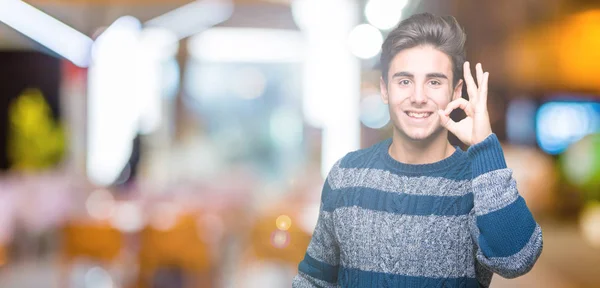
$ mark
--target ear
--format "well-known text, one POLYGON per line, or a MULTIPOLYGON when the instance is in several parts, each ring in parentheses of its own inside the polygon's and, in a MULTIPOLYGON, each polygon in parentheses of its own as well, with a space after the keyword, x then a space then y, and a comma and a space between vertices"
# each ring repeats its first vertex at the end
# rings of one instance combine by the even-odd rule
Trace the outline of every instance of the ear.
POLYGON ((389 97, 387 87, 387 85, 381 76, 380 79, 380 83, 381 97, 383 102, 387 105, 389 102, 389 97))
POLYGON ((462 94, 463 80, 461 79, 460 78, 457 84, 454 89, 453 94, 452 100, 454 100, 458 99, 462 97, 462 94))

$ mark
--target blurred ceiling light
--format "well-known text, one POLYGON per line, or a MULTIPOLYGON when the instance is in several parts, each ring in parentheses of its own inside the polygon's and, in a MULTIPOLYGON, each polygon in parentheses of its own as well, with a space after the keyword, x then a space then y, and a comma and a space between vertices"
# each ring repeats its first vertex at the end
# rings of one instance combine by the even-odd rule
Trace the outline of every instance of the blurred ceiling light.
POLYGON ((115 181, 128 161, 132 150, 133 140, 137 132, 139 116, 138 105, 138 87, 132 84, 138 71, 139 44, 138 39, 142 24, 132 16, 126 16, 118 19, 99 36, 92 49, 92 64, 88 73, 88 125, 87 174, 91 181, 98 185, 110 185, 115 181))
POLYGON ((178 40, 175 34, 169 30, 158 27, 150 27, 142 30, 142 25, 139 20, 131 16, 123 16, 110 25, 96 40, 92 49, 92 61, 88 75, 89 106, 88 118, 88 154, 87 169, 90 180, 98 185, 114 185, 120 172, 125 168, 131 153, 133 141, 137 133, 148 134, 158 130, 162 120, 161 98, 165 89, 164 85, 168 81, 173 81, 172 77, 163 77, 164 68, 176 55, 179 48, 178 40))
POLYGON ((165 98, 173 100, 179 91, 181 81, 180 68, 179 64, 176 58, 172 58, 167 61, 164 65, 162 73, 164 81, 162 87, 162 94, 165 98))
POLYGON ((356 56, 362 59, 367 59, 371 58, 375 56, 380 52, 383 41, 383 37, 380 31, 376 28, 368 24, 360 24, 355 27, 350 33, 348 39, 348 43, 350 47, 351 52, 356 56))
MULTIPOLYGON (((124 40, 132 41, 134 37, 131 36, 132 31, 138 31, 142 29, 142 25, 140 21, 136 18, 132 16, 126 15, 115 20, 110 26, 103 30, 101 34, 97 37, 94 46, 102 45, 102 42, 110 41, 106 38, 116 38, 114 37, 129 38, 124 40)), ((95 56, 94 52, 97 47, 92 47, 92 56, 95 56)))
POLYGON ((178 40, 191 36, 228 19, 233 14, 233 4, 231 0, 203 0, 192 2, 146 22, 145 25, 151 27, 160 27, 172 31, 176 36, 178 40))
POLYGON ((303 40, 300 33, 296 31, 288 30, 245 28, 230 28, 220 27, 218 28, 212 28, 190 38, 188 45, 188 50, 192 57, 201 61, 218 62, 238 62, 261 63, 284 62, 298 62, 302 60, 303 40))
POLYGON ((380 96, 376 94, 365 97, 360 104, 360 119, 363 124, 367 127, 374 129, 379 129, 387 125, 390 120, 390 116, 388 106, 384 104, 380 96))
POLYGON ((392 28, 397 25, 400 20, 402 16, 402 9, 408 4, 408 0, 371 0, 366 4, 365 11, 365 15, 369 23, 379 29, 383 30, 387 30, 392 28))
POLYGON ((142 30, 140 36, 140 45, 144 46, 143 53, 147 53, 149 57, 156 58, 160 60, 165 60, 170 59, 176 56, 179 48, 179 42, 175 33, 167 29, 155 27, 147 27, 142 30))
POLYGON ((353 10, 343 8, 357 3, 351 3, 355 1, 341 0, 330 0, 326 1, 320 0, 292 0, 291 3, 292 16, 297 26, 305 32, 313 33, 321 33, 327 37, 335 37, 339 35, 337 34, 326 33, 332 31, 342 31, 353 25, 354 19, 351 17, 344 17, 350 14, 347 12, 353 10))
POLYGON ((26 3, 18 0, 0 0, 0 21, 6 24, 21 33, 72 62, 74 64, 80 67, 88 67, 90 59, 90 50, 93 44, 93 40, 89 37, 26 3))
MULTIPOLYGON (((306 40, 303 72, 302 103, 304 119, 309 124, 315 127, 323 129, 322 140, 321 175, 325 177, 335 162, 349 152, 360 148, 359 96, 360 86, 360 61, 349 52, 348 45, 348 34, 358 22, 360 6, 359 1, 339 0, 292 0, 291 7, 294 20, 302 32, 306 40), (335 85, 331 83, 344 83, 341 85, 335 85)), ((361 41, 370 41, 370 39, 357 39, 361 41)), ((381 37, 379 30, 372 27, 381 37)), ((376 45, 382 46, 376 43, 369 43, 376 45)), ((354 36, 350 40, 356 40, 354 36)))

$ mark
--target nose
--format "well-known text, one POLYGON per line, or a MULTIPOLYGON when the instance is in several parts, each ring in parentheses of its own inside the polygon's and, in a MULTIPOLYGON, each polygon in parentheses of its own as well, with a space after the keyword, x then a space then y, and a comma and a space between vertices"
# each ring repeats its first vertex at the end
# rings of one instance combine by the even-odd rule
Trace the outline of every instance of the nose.
POLYGON ((416 85, 415 88, 414 92, 411 96, 411 102, 418 105, 425 104, 427 103, 428 99, 428 98, 424 90, 420 85, 416 85))

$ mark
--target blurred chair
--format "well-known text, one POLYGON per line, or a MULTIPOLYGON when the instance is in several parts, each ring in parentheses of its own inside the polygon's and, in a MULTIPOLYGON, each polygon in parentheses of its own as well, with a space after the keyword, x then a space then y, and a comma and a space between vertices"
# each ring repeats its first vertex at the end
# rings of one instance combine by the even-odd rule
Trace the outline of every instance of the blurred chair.
POLYGON ((242 287, 261 287, 267 283, 290 283, 291 279, 297 272, 297 266, 303 258, 310 241, 312 235, 306 232, 294 221, 299 219, 300 209, 285 209, 287 213, 277 213, 284 209, 277 209, 277 211, 272 211, 264 214, 258 218, 250 230, 249 237, 244 245, 244 250, 242 258, 238 267, 238 274, 236 278, 236 284, 245 285, 242 287))
POLYGON ((285 213, 276 213, 260 218, 253 227, 251 231, 251 252, 252 257, 262 261, 267 260, 276 260, 296 265, 302 260, 312 236, 301 229, 293 223, 294 216, 290 217, 292 224, 283 224, 288 226, 286 231, 277 226, 277 219, 285 213))
POLYGON ((61 287, 68 287, 68 281, 72 266, 76 260, 83 259, 90 260, 103 266, 108 267, 115 263, 121 254, 122 249, 124 245, 124 235, 117 229, 111 226, 110 223, 103 221, 83 221, 79 222, 71 221, 66 223, 61 232, 62 236, 61 263, 61 287))
POLYGON ((5 248, 4 244, 0 243, 0 268, 6 264, 7 264, 8 259, 6 252, 6 246, 5 248))
POLYGON ((203 230, 197 223, 197 216, 191 213, 179 215, 171 227, 164 229, 158 229, 150 225, 146 226, 141 232, 140 238, 138 288, 179 287, 214 287, 214 280, 215 268, 211 260, 209 246, 199 237, 201 233, 210 233, 203 230))

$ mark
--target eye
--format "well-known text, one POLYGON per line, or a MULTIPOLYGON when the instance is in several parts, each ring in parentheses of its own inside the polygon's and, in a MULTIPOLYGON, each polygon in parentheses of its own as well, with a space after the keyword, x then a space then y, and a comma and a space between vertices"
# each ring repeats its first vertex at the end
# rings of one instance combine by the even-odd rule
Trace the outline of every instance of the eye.
POLYGON ((431 85, 436 86, 441 85, 441 82, 437 80, 431 80, 430 83, 431 85))
POLYGON ((399 83, 399 84, 404 86, 409 85, 410 85, 410 80, 406 79, 402 79, 404 80, 400 80, 399 83))

